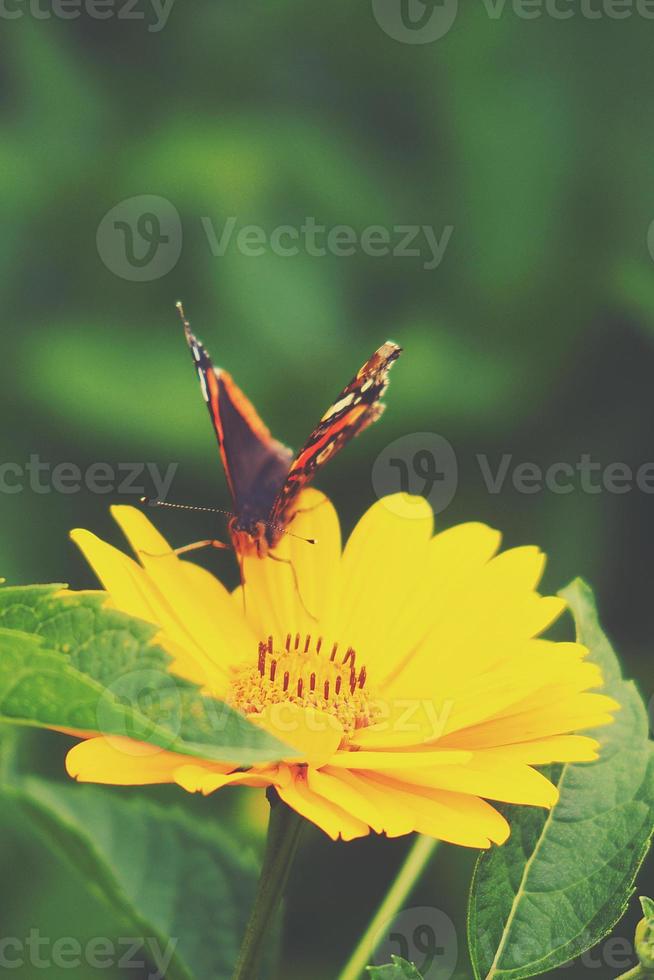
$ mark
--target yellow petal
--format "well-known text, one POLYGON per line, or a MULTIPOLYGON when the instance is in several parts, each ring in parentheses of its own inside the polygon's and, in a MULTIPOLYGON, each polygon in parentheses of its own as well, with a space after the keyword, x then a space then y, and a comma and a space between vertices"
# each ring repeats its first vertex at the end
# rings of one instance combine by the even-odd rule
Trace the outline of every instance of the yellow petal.
POLYGON ((343 738, 343 727, 335 716, 308 706, 307 707, 291 702, 279 702, 268 706, 263 712, 247 715, 250 721, 260 726, 285 744, 297 750, 288 760, 296 764, 305 763, 319 767, 334 756, 343 738))
POLYGON ((254 658, 260 637, 252 632, 245 622, 241 611, 234 607, 231 595, 217 578, 205 569, 187 560, 182 560, 179 565, 198 604, 212 616, 209 625, 211 632, 205 643, 211 645, 212 655, 215 659, 218 649, 221 655, 221 666, 229 668, 238 660, 239 653, 245 650, 254 658))
POLYGON ((340 838, 347 841, 369 834, 369 826, 349 813, 344 809, 311 791, 307 785, 306 772, 302 769, 292 770, 292 780, 277 787, 280 798, 300 814, 318 826, 334 840, 340 838))
POLYGON ((545 567, 546 557, 536 546, 520 546, 503 552, 492 559, 487 566, 484 573, 484 585, 490 590, 497 590, 505 593, 525 591, 533 591, 537 588, 545 567))
POLYGON ((174 772, 174 781, 187 792, 193 793, 198 792, 206 796, 227 785, 242 785, 262 788, 271 785, 275 769, 243 772, 234 772, 222 774, 211 767, 196 765, 185 765, 177 768, 174 772))
POLYGON ((360 774, 346 770, 335 770, 328 767, 317 772, 311 769, 307 770, 307 781, 312 791, 328 800, 368 825, 376 832, 382 832, 391 837, 403 836, 414 831, 415 827, 414 815, 408 807, 404 806, 383 788, 368 781, 360 774))
POLYGON ((384 498, 373 505, 359 521, 347 543, 342 559, 341 588, 338 608, 333 621, 325 626, 325 632, 354 647, 360 659, 381 684, 386 673, 392 669, 394 659, 404 654, 412 642, 411 637, 422 634, 425 625, 416 616, 416 595, 423 596, 425 588, 424 570, 428 546, 433 526, 433 515, 428 503, 416 497, 412 518, 399 516, 392 507, 393 498, 384 498))
POLYGON ((186 636, 186 645, 193 644, 193 648, 203 659, 209 672, 212 666, 227 671, 230 665, 256 655, 257 641, 238 612, 229 593, 217 579, 209 586, 208 573, 204 573, 174 554, 168 543, 153 526, 142 512, 133 507, 117 506, 112 508, 112 513, 129 541, 151 580, 170 609, 170 613, 186 636))
POLYGON ((363 780, 365 785, 384 790, 401 807, 405 807, 413 814, 414 830, 456 844, 477 848, 488 848, 491 842, 503 843, 509 835, 509 826, 506 820, 489 804, 475 796, 414 786, 385 775, 366 773, 363 780))
POLYGON ((430 544, 430 571, 434 578, 435 591, 439 597, 448 586, 458 587, 468 579, 472 572, 484 566, 493 558, 500 546, 501 540, 500 532, 478 522, 467 522, 439 532, 430 544))
MULTIPOLYGON (((534 590, 542 574, 545 558, 539 550, 531 546, 511 549, 487 561, 491 544, 498 540, 488 532, 479 539, 487 543, 486 549, 479 547, 471 555, 467 566, 460 557, 452 581, 440 584, 439 573, 442 556, 438 549, 439 540, 457 529, 434 538, 432 550, 438 561, 424 572, 432 587, 432 599, 422 618, 430 622, 429 628, 421 642, 411 647, 397 664, 391 677, 393 693, 400 693, 428 689, 432 692, 443 687, 443 679, 460 676, 465 669, 469 676, 479 674, 497 661, 498 653, 538 634, 559 616, 565 607, 564 601, 554 597, 541 597, 534 590), (466 568, 465 579, 456 578, 462 567, 466 568)), ((475 536, 468 530, 466 537, 473 544, 475 536)))
POLYGON ((612 712, 620 707, 615 700, 603 695, 587 693, 581 693, 564 701, 516 714, 508 714, 503 717, 492 718, 466 731, 457 732, 448 743, 453 740, 457 746, 468 748, 473 745, 492 748, 512 743, 522 743, 605 725, 613 721, 612 712))
MULTIPOLYGON (((423 626, 421 640, 429 638, 430 631, 438 630, 440 621, 449 622, 452 599, 458 595, 467 595, 470 582, 491 559, 499 547, 501 540, 500 532, 478 522, 468 522, 440 532, 429 542, 426 561, 422 573, 427 590, 420 593, 422 604, 419 615, 423 626)), ((408 666, 415 664, 416 646, 409 637, 410 642, 400 645, 402 652, 386 673, 385 684, 395 691, 394 683, 408 666)), ((401 686, 405 689, 412 686, 412 678, 401 686)), ((418 675, 423 672, 424 666, 418 665, 418 675)))
POLYGON ((183 623, 176 614, 175 606, 164 597, 152 579, 142 567, 118 550, 87 531, 79 529, 72 532, 70 536, 80 549, 110 596, 112 606, 122 612, 143 619, 160 628, 161 632, 155 639, 174 656, 175 673, 202 685, 216 696, 223 694, 227 675, 225 668, 198 646, 183 623))
POLYGON ((150 744, 113 736, 109 737, 95 737, 79 743, 68 752, 66 759, 67 774, 79 781, 119 785, 143 785, 174 782, 173 773, 185 759, 184 755, 168 752, 150 744))
MULTIPOLYGON (((595 664, 584 660, 586 649, 578 644, 554 643, 542 640, 529 640, 511 644, 507 641, 498 647, 489 646, 486 652, 487 662, 482 669, 475 662, 475 650, 446 662, 437 648, 433 652, 434 680, 424 667, 421 688, 419 674, 413 682, 413 698, 398 698, 396 703, 414 706, 408 717, 412 724, 420 722, 420 734, 427 734, 431 725, 435 735, 442 737, 452 732, 479 725, 486 720, 506 714, 515 714, 530 707, 538 708, 563 701, 578 692, 602 685, 601 672, 595 664), (429 698, 432 688, 438 688, 439 698, 429 698)), ((404 681, 410 676, 408 670, 403 676, 404 681)), ((394 690, 402 689, 399 681, 394 690)), ((398 727, 401 719, 393 723, 398 727)))
POLYGON ((349 738, 350 744, 361 749, 376 750, 406 748, 436 741, 443 736, 453 709, 453 699, 448 695, 444 700, 429 697, 391 698, 374 698, 374 704, 379 712, 379 720, 373 725, 356 730, 349 738))
MULTIPOLYGON (((478 752, 465 765, 435 766, 430 769, 416 768, 402 772, 402 778, 412 785, 473 795, 504 802, 517 804, 550 807, 557 802, 558 792, 551 782, 540 773, 526 765, 512 762, 497 755, 485 755, 478 752)), ((383 775, 398 777, 397 773, 392 770, 381 771, 383 775)))
POLYGON ((122 612, 157 625, 162 612, 159 598, 148 582, 143 570, 131 559, 90 532, 83 529, 76 529, 70 532, 71 540, 77 545, 111 598, 113 607, 122 612))
MULTIPOLYGON (((272 556, 263 559, 255 557, 244 558, 243 571, 246 615, 256 632, 263 638, 273 633, 281 643, 287 632, 315 633, 317 621, 322 621, 331 614, 336 598, 341 540, 339 520, 333 505, 323 494, 311 489, 303 492, 299 500, 299 510, 272 556)), ((240 589, 236 601, 243 605, 242 593, 240 589)))
MULTIPOLYGON (((196 648, 190 644, 188 636, 173 614, 170 607, 153 584, 142 567, 132 559, 86 530, 78 529, 71 532, 71 538, 80 549, 107 591, 109 606, 117 610, 144 620, 160 628, 160 632, 153 641, 164 647, 173 657, 171 671, 204 687, 213 694, 219 694, 225 686, 225 671, 212 664, 207 666, 205 658, 198 659, 196 648)), ((188 570, 194 569, 201 573, 205 570, 188 565, 188 570)))
MULTIPOLYGON (((308 768, 306 776, 308 789, 318 796, 323 798, 372 828, 376 833, 380 833, 384 830, 385 822, 385 816, 380 807, 371 794, 366 794, 361 786, 357 786, 355 782, 347 779, 347 775, 334 770, 326 769, 319 770, 308 768)), ((403 830, 404 834, 409 831, 403 830)))
POLYGON ((443 766, 458 766, 465 765, 472 757, 472 753, 467 751, 453 751, 435 749, 424 751, 348 751, 338 752, 329 759, 328 763, 330 767, 354 770, 380 770, 384 769, 404 771, 409 771, 417 768, 428 769, 443 766))
POLYGON ((537 740, 500 746, 498 749, 482 750, 482 754, 486 751, 492 752, 498 759, 517 762, 522 762, 532 765, 546 765, 556 763, 579 762, 592 762, 597 760, 600 746, 597 740, 588 736, 576 735, 557 735, 537 740))

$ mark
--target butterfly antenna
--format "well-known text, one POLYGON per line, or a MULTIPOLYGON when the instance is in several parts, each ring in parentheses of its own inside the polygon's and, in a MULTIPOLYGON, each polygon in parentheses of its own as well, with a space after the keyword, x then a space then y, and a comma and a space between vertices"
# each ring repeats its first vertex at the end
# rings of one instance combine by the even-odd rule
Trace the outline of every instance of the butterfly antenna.
POLYGON ((152 499, 143 495, 140 499, 140 503, 145 506, 154 507, 160 507, 190 511, 196 511, 220 514, 231 518, 235 516, 233 512, 218 508, 174 503, 156 499, 152 499))
MULTIPOLYGON (((229 518, 236 517, 234 513, 220 508, 174 503, 142 496, 139 501, 142 505, 152 507, 159 507, 180 510, 220 514, 229 518)), ((311 544, 317 544, 316 539, 304 537, 272 523, 263 521, 264 524, 282 533, 311 544)))
POLYGON ((182 301, 178 300, 175 305, 178 312, 183 325, 187 328, 191 327, 186 317, 182 301))
POLYGON ((264 524, 283 534, 311 544, 316 544, 317 540, 313 538, 307 538, 290 531, 283 527, 267 521, 263 521, 264 524))
POLYGON ((282 533, 302 541, 313 545, 317 544, 317 540, 312 538, 307 538, 294 533, 289 531, 285 529, 280 529, 282 533))

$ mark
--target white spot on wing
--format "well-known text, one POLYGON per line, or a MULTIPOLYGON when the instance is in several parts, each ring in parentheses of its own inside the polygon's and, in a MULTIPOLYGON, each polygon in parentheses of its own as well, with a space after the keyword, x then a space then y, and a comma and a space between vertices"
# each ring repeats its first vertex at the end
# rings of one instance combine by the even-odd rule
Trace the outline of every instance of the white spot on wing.
POLYGON ((355 393, 351 393, 333 405, 322 418, 321 421, 325 421, 327 420, 352 404, 355 398, 355 393))

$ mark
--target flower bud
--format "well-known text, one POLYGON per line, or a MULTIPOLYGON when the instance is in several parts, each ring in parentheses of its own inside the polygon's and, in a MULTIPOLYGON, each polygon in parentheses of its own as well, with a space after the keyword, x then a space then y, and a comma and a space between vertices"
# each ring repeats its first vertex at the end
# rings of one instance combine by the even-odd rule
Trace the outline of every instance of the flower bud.
POLYGON ((646 970, 654 970, 654 901, 645 897, 640 898, 644 916, 637 925, 635 935, 635 951, 641 965, 646 970))

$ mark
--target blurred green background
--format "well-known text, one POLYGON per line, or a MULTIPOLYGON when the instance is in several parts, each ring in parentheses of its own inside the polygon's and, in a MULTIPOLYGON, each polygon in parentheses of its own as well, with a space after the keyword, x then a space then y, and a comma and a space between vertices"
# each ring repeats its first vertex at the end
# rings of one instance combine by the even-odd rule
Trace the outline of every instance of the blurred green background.
MULTIPOLYGON (((598 590, 603 620, 647 700, 654 684, 651 650, 654 497, 642 492, 517 493, 509 484, 493 495, 484 484, 475 455, 487 454, 494 469, 505 452, 518 461, 577 463, 584 452, 604 466, 619 460, 635 468, 654 459, 654 277, 647 232, 654 217, 653 132, 647 122, 654 77, 651 19, 609 16, 523 19, 508 5, 494 18, 480 1, 461 5, 450 31, 430 44, 404 43, 383 27, 369 2, 233 4, 217 0, 175 3, 162 30, 147 0, 139 0, 144 19, 38 17, 27 9, 2 27, 0 168, 3 343, 2 461, 24 466, 35 453, 47 464, 148 461, 179 465, 169 499, 226 507, 229 502, 213 437, 173 306, 178 297, 216 360, 233 373, 279 438, 296 447, 371 350, 390 336, 406 349, 393 373, 386 416, 321 475, 318 485, 333 497, 347 529, 374 499, 371 466, 392 440, 416 432, 438 432, 452 444, 459 464, 458 492, 437 520, 441 526, 476 518, 503 529, 506 544, 538 543, 548 554, 547 588, 555 589, 580 573, 598 590), (453 229, 440 265, 426 270, 428 256, 316 255, 242 254, 233 240, 223 256, 213 255, 206 236, 206 218, 219 236, 227 218, 266 229, 301 225, 309 215, 321 226, 386 227, 414 224, 453 229), (101 221, 119 203, 145 194, 165 198, 180 216, 181 256, 167 274, 135 281, 125 277, 124 239, 95 241, 101 221)), ((345 847, 311 834, 292 882, 281 978, 331 980, 346 959, 407 845, 371 839, 345 847)), ((95 582, 66 536, 72 526, 85 526, 119 543, 107 505, 134 495, 36 492, 29 488, 2 495, 2 573, 10 582, 65 581, 79 589, 95 582)), ((117 927, 98 898, 7 816, 0 859, 0 919, 4 935, 111 935, 117 927)), ((183 798, 182 791, 141 791, 226 823, 259 847, 265 814, 260 802, 241 790, 208 801, 183 798)), ((439 905, 460 922, 474 855, 444 847, 412 905, 439 905)), ((21 754, 25 768, 63 779, 64 736, 31 735, 21 754)), ((164 513, 156 521, 176 545, 215 532, 204 517, 164 513)), ((230 555, 205 559, 222 576, 235 576, 230 555)), ((643 874, 640 892, 654 891, 651 867, 643 874)), ((618 971, 597 965, 591 976, 612 977, 618 971)), ((88 971, 65 970, 60 976, 87 978, 88 971)), ((470 975, 462 951, 457 977, 470 975)))

